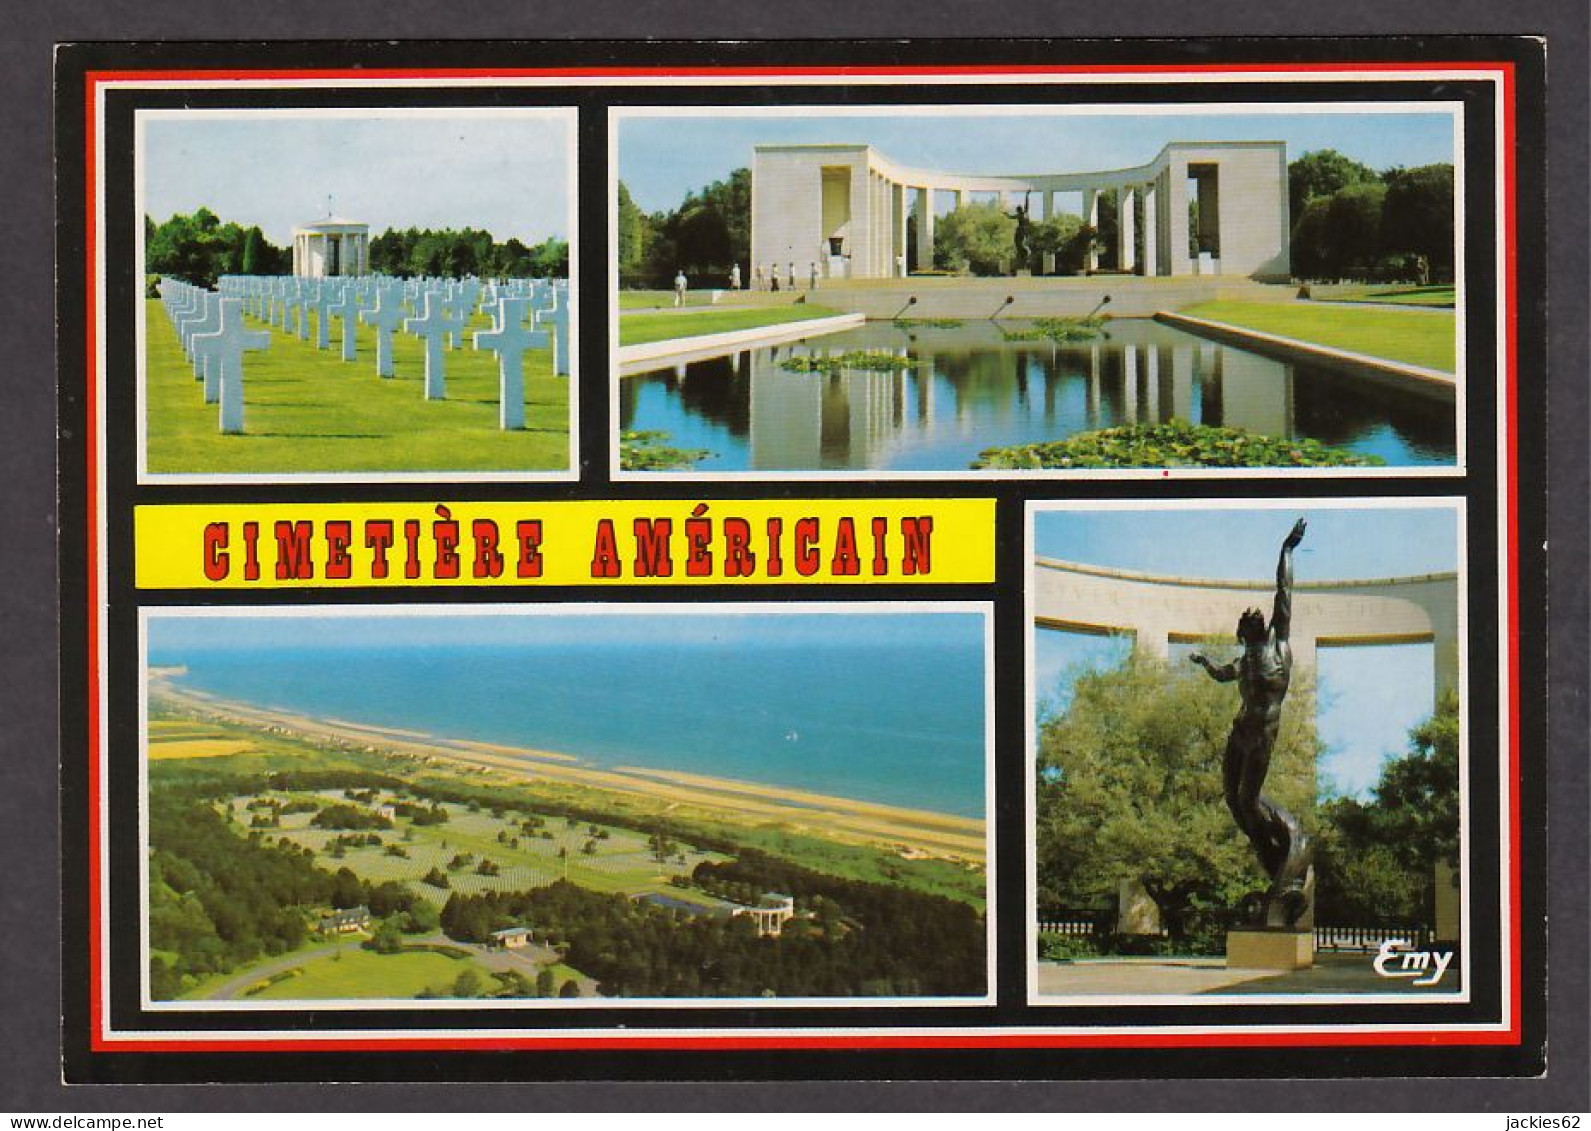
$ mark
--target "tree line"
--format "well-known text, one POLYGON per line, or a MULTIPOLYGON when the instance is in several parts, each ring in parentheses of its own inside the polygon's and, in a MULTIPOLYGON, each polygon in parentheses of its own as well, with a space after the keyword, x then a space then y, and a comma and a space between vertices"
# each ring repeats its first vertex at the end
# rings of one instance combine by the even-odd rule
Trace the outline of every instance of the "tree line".
MULTIPOLYGON (((1266 885, 1258 863, 1223 802, 1221 762, 1234 708, 1230 689, 1152 657, 1135 653, 1116 668, 1079 674, 1066 707, 1041 722, 1037 770, 1036 841, 1039 919, 1067 910, 1113 908, 1121 880, 1139 883, 1154 901, 1179 950, 1219 949, 1219 937, 1236 921, 1246 898, 1266 885)), ((1342 796, 1316 802, 1315 767, 1322 750, 1315 728, 1314 689, 1305 672, 1295 674, 1265 789, 1299 818, 1315 841, 1316 921, 1341 925, 1413 924, 1431 921, 1437 859, 1458 863, 1458 700, 1450 694, 1411 736, 1409 752, 1386 763, 1368 802, 1342 796)))
POLYGON ((795 896, 803 915, 787 923, 781 935, 760 937, 750 917, 694 913, 647 900, 590 891, 563 880, 529 891, 451 895, 440 916, 443 930, 458 941, 487 942, 495 930, 528 925, 538 940, 558 948, 568 964, 597 979, 602 995, 617 997, 743 997, 972 995, 985 991, 985 921, 975 909, 954 899, 819 874, 748 849, 738 861, 697 865, 704 886, 745 885, 739 890, 784 891, 795 896))
MULTIPOLYGON (((551 237, 532 247, 513 237, 499 244, 489 231, 474 229, 387 229, 369 242, 369 265, 373 272, 400 277, 568 277, 569 249, 567 241, 551 237)), ((222 275, 286 275, 292 273, 292 250, 271 244, 257 225, 246 228, 232 221, 223 222, 209 208, 201 207, 190 215, 176 214, 158 225, 151 217, 144 217, 145 270, 151 275, 176 278, 211 289, 222 275)))
POLYGON ((1289 164, 1292 273, 1299 278, 1448 283, 1454 282, 1454 177, 1451 163, 1376 171, 1329 148, 1304 154, 1289 164))

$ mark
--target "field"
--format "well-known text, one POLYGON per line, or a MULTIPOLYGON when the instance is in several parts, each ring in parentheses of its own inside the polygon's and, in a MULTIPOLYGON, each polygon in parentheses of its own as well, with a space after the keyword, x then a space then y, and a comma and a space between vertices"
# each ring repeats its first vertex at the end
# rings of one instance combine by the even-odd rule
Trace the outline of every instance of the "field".
POLYGON ((728 307, 706 313, 638 313, 622 315, 620 323, 620 346, 636 345, 671 339, 721 333, 831 316, 838 312, 815 305, 802 304, 771 307, 728 307))
MULTIPOLYGON (((563 877, 589 890, 627 894, 673 891, 668 877, 688 873, 699 863, 726 858, 681 844, 660 863, 649 849, 646 836, 632 830, 550 817, 541 829, 528 833, 522 826, 524 814, 507 810, 501 818, 452 803, 442 805, 450 817, 445 823, 420 826, 398 817, 392 830, 373 830, 383 845, 344 849, 344 856, 328 855, 328 843, 349 831, 312 827, 312 812, 283 814, 280 829, 266 830, 267 840, 281 838, 314 850, 322 865, 333 869, 345 866, 370 883, 397 881, 440 906, 450 892, 515 891, 541 887, 563 877), (444 890, 422 880, 434 867, 447 874, 450 886, 444 890), (476 870, 482 860, 490 860, 500 871, 484 876, 476 870), (456 857, 472 857, 469 863, 450 868, 456 857), (394 844, 408 855, 404 858, 387 853, 394 844)), ((309 800, 321 805, 344 804, 340 791, 271 795, 279 800, 309 800)), ((249 823, 248 796, 232 800, 233 817, 245 828, 249 823)))
POLYGON ((300 968, 304 973, 277 981, 267 988, 243 1000, 268 1000, 410 998, 429 990, 445 994, 464 970, 473 969, 485 987, 493 984, 488 973, 468 959, 451 957, 434 951, 410 950, 388 955, 355 948, 308 960, 300 968))
POLYGON ((1293 303, 1212 302, 1182 308, 1178 313, 1362 354, 1448 372, 1455 371, 1456 337, 1454 315, 1450 312, 1418 310, 1407 311, 1293 303))
POLYGON ((1310 286, 1311 298, 1322 301, 1341 302, 1354 302, 1418 306, 1454 307, 1456 299, 1456 287, 1451 284, 1417 285, 1397 284, 1365 285, 1310 286))
MULTIPOLYGON (((341 323, 333 321, 328 351, 316 350, 314 342, 272 326, 270 348, 244 355, 244 435, 222 435, 218 430, 218 407, 205 404, 174 328, 158 300, 146 300, 147 348, 146 397, 148 470, 153 473, 212 473, 531 470, 563 470, 569 466, 569 378, 552 375, 552 351, 543 348, 525 353, 526 429, 506 432, 498 429, 498 365, 494 353, 470 349, 470 338, 446 356, 446 400, 423 400, 423 342, 401 331, 393 335, 395 376, 387 380, 375 376, 375 328, 360 326, 356 361, 341 362, 341 323)), ((471 330, 488 328, 489 319, 477 314, 471 330)), ((251 317, 244 318, 251 331, 267 327, 251 317)))

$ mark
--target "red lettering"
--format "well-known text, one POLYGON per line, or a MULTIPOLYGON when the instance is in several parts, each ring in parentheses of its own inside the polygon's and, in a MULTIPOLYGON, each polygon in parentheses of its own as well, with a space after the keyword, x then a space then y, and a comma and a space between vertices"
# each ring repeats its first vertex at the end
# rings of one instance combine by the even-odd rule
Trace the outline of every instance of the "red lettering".
POLYGON ((205 527, 203 543, 204 547, 204 575, 211 581, 222 581, 229 573, 229 555, 224 552, 229 540, 229 530, 226 523, 210 523, 205 527))
POLYGON ((726 545, 725 577, 751 576, 755 571, 756 557, 749 547, 751 532, 748 521, 738 518, 728 518, 722 523, 726 545))
POLYGON ((780 543, 782 535, 782 520, 776 517, 772 517, 767 520, 767 540, 768 550, 765 560, 765 573, 770 577, 777 577, 782 575, 783 562, 780 552, 780 543))
POLYGON ((686 575, 699 577, 710 576, 712 572, 713 558, 710 548, 712 532, 712 520, 703 518, 693 517, 685 521, 685 532, 687 544, 686 575))
POLYGON ((314 523, 307 521, 295 522, 277 521, 274 528, 278 547, 275 573, 277 580, 310 580, 314 574, 310 547, 314 523))
POLYGON ((351 559, 347 551, 351 541, 351 524, 347 521, 328 521, 325 525, 325 535, 328 546, 328 551, 325 576, 330 579, 348 579, 351 574, 351 559))
POLYGON ((922 516, 917 518, 902 518, 901 525, 904 544, 902 575, 927 574, 931 572, 931 540, 933 521, 931 516, 922 516))
POLYGON ((472 573, 475 578, 499 577, 503 569, 503 559, 497 548, 498 544, 498 528, 494 520, 478 518, 472 521, 472 536, 475 546, 475 552, 472 573))
POLYGON ((245 554, 244 573, 245 580, 254 581, 258 580, 260 576, 260 569, 257 552, 257 546, 259 527, 257 522, 249 521, 244 523, 243 530, 245 554))
POLYGON ((857 551, 856 537, 853 519, 848 516, 839 519, 837 525, 834 555, 831 564, 831 572, 836 576, 851 576, 859 573, 860 561, 857 551))
POLYGON ((419 520, 409 519, 404 522, 404 535, 406 546, 405 565, 404 574, 407 579, 417 579, 420 575, 419 547, 420 525, 419 520))
POLYGON ((373 579, 382 579, 388 575, 387 551, 393 540, 393 526, 391 520, 372 520, 365 524, 364 546, 372 551, 371 575, 373 579))
POLYGON ((620 566, 612 520, 603 518, 598 521, 590 575, 594 578, 616 578, 620 576, 620 566))
POLYGON ((636 543, 636 556, 633 569, 634 577, 668 577, 672 575, 672 564, 669 547, 672 525, 671 519, 665 518, 651 520, 637 517, 632 524, 636 543))
POLYGON ((542 524, 540 520, 519 520, 516 524, 516 536, 520 549, 516 570, 517 576, 523 578, 540 577, 542 573, 542 560, 539 550, 542 534, 542 524))
POLYGON ((821 567, 820 555, 815 545, 820 533, 820 520, 812 517, 798 519, 795 525, 794 546, 795 569, 798 574, 805 577, 813 576, 821 567))
POLYGON ((888 560, 886 552, 887 526, 887 519, 883 517, 874 517, 871 521, 871 526, 874 551, 872 566, 873 576, 884 576, 888 574, 888 560))

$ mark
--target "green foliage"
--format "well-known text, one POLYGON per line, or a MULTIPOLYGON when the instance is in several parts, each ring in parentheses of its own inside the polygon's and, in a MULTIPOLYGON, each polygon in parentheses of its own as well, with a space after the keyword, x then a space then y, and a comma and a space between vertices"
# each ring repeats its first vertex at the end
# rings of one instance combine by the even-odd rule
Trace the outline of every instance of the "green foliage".
POLYGON ((462 277, 567 277, 569 251, 567 241, 551 237, 532 247, 513 237, 499 245, 490 232, 471 228, 434 230, 410 228, 388 230, 370 240, 369 261, 373 272, 402 277, 421 276, 462 277))
POLYGON ((1055 271, 1060 274, 1080 274, 1085 270, 1089 251, 1104 251, 1105 245, 1102 233, 1086 223, 1081 217, 1068 213, 1057 213, 1049 218, 1033 223, 1029 241, 1037 255, 1049 254, 1055 257, 1055 271))
POLYGON ((1293 229, 1290 242, 1293 273, 1305 278, 1452 282, 1455 220, 1452 165, 1440 164, 1378 173, 1329 149, 1305 154, 1289 165, 1289 198, 1293 229))
POLYGON ((271 246, 257 226, 246 229, 233 222, 222 223, 210 209, 201 207, 191 215, 176 214, 160 225, 145 217, 145 270, 152 274, 178 278, 212 289, 221 275, 245 273, 258 274, 285 274, 291 270, 291 256, 289 251, 271 246))
POLYGON ((1106 318, 1102 316, 1086 316, 1082 317, 1050 317, 1035 319, 1030 326, 1017 330, 1001 329, 1003 340, 1010 342, 1049 340, 1059 344, 1068 344, 1091 341, 1099 337, 1106 318))
POLYGON ((976 469, 1124 468, 1151 467, 1268 467, 1377 466, 1383 463, 1379 456, 1359 454, 1310 439, 1290 439, 1262 436, 1237 428, 1194 425, 1175 420, 1162 424, 1139 424, 1076 434, 1066 440, 986 449, 971 466, 976 469))
POLYGON ((1456 693, 1448 693, 1432 716, 1411 731, 1409 753, 1385 763, 1369 803, 1352 798, 1333 798, 1322 807, 1323 828, 1318 853, 1318 917, 1340 923, 1418 922, 1431 920, 1435 866, 1439 861, 1456 868, 1459 862, 1459 756, 1460 710, 1456 693))
POLYGON ((851 350, 839 354, 821 355, 794 355, 781 362, 781 367, 792 372, 834 375, 846 370, 861 371, 892 372, 913 367, 916 363, 911 357, 884 350, 851 350))
POLYGON ((391 820, 377 812, 357 805, 334 804, 321 809, 309 822, 315 827, 330 829, 389 829, 393 827, 391 820))
POLYGON ((636 204, 622 181, 618 191, 618 261, 621 278, 667 283, 679 269, 690 275, 726 275, 733 264, 749 265, 750 249, 751 174, 749 168, 737 168, 725 180, 712 182, 698 191, 688 192, 678 208, 646 215, 636 204))
POLYGON ((1379 179, 1374 170, 1331 149, 1324 149, 1305 153, 1288 164, 1288 181, 1290 213, 1296 220, 1311 201, 1330 197, 1343 188, 1353 185, 1373 182, 1379 179))
MULTIPOLYGON (((1235 825, 1223 798, 1222 760, 1238 699, 1234 687, 1212 682, 1191 665, 1178 669, 1137 651, 1116 669, 1078 673, 1066 709, 1041 720, 1037 771, 1036 854, 1040 905, 1096 906, 1113 900, 1123 879, 1143 884, 1175 939, 1185 939, 1236 907, 1246 893, 1264 886, 1264 878, 1250 846, 1235 825)), ((1320 746, 1315 733, 1313 688, 1305 673, 1296 670, 1270 765, 1265 791, 1308 825, 1313 825, 1314 767, 1320 746)))
POLYGON ((996 202, 973 202, 949 212, 938 220, 934 244, 935 267, 983 276, 1009 274, 1014 254, 1014 236, 1017 223, 996 202))
POLYGON ((620 433, 620 467, 628 471, 645 471, 687 469, 713 453, 703 449, 685 449, 668 446, 669 433, 663 431, 649 430, 631 430, 620 433))
POLYGON ((892 320, 892 324, 895 328, 905 330, 924 328, 931 329, 948 329, 961 328, 964 324, 964 320, 956 318, 920 318, 898 317, 892 320))

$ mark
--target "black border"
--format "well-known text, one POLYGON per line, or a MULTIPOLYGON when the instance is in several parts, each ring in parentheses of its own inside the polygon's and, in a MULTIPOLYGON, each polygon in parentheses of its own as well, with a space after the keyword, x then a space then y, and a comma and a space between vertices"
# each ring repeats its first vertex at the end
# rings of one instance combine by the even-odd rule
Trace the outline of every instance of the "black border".
MULTIPOLYGON (((869 1054, 867 1064, 886 1075, 958 1077, 984 1075, 1016 1076, 1077 1075, 1110 1076, 1134 1073, 1133 1059, 1153 1056, 1160 1071, 1219 1074, 1262 1070, 1264 1074, 1332 1072, 1396 1073, 1423 1066, 1434 1071, 1530 1071, 1538 1057, 1499 1049, 1449 1049, 1416 1051, 1323 1049, 1295 1052, 1267 1050, 1034 1052, 869 1054)), ((82 589, 81 494, 74 494, 74 475, 80 491, 82 437, 72 434, 83 415, 71 383, 83 372, 81 327, 73 327, 69 312, 82 309, 81 279, 73 289, 74 266, 81 263, 81 208, 74 245, 72 156, 81 153, 82 83, 74 68, 100 65, 120 51, 115 48, 88 47, 62 54, 58 91, 62 224, 58 234, 60 258, 61 362, 65 379, 61 388, 63 592, 69 595, 62 610, 63 650, 63 746, 69 760, 82 726, 73 729, 73 718, 81 719, 80 707, 74 710, 73 648, 81 652, 81 612, 73 613, 70 595, 82 589), (73 368, 73 333, 76 337, 77 367, 73 368)), ((699 48, 680 44, 657 44, 642 48, 635 44, 539 45, 394 44, 353 48, 338 44, 298 44, 276 56, 277 46, 191 45, 137 51, 141 63, 165 67, 196 63, 250 66, 270 55, 272 62, 290 58, 295 66, 313 66, 334 58, 346 66, 350 51, 369 65, 397 65, 423 55, 423 66, 444 66, 457 54, 456 65, 483 66, 513 58, 535 65, 552 65, 561 60, 591 63, 620 57, 655 64, 698 58, 699 48)), ((578 491, 598 497, 684 497, 679 485, 607 485, 605 450, 591 439, 604 435, 607 427, 606 332, 604 305, 591 300, 607 289, 605 240, 592 238, 593 202, 605 232, 605 175, 581 190, 582 259, 582 430, 586 438, 583 462, 589 465, 590 479, 579 485, 540 485, 450 485, 441 493, 451 497, 509 497, 524 493, 536 498, 554 498, 578 491)), ((1195 51, 1199 62, 1211 62, 1210 45, 1133 42, 1073 43, 1027 43, 801 44, 804 63, 810 49, 812 62, 908 62, 922 66, 938 60, 1018 62, 1028 60, 1050 63, 1085 56, 1087 61, 1177 62, 1195 51)), ((1519 332, 1521 494, 1519 510, 1522 594, 1521 616, 1522 640, 1539 640, 1543 611, 1527 595, 1541 592, 1542 558, 1533 535, 1544 521, 1540 433, 1544 422, 1540 386, 1525 377, 1539 370, 1543 341, 1539 304, 1521 302, 1519 332)), ((1461 40, 1428 41, 1417 46, 1420 57, 1448 60, 1469 57, 1491 61, 1512 54, 1518 64, 1519 167, 1521 295, 1540 293, 1539 267, 1544 242, 1540 223, 1531 223, 1529 203, 1540 199, 1540 167, 1529 155, 1538 153, 1541 110, 1540 56, 1532 44, 1516 40, 1461 40)), ((1011 588, 1012 558, 1023 558, 1020 498, 1131 497, 1152 492, 1144 483, 1035 484, 960 482, 891 483, 886 494, 1000 496, 1000 554, 1001 590, 1011 588)), ((124 1076, 121 1068, 98 1063, 111 1058, 122 1064, 151 1057, 170 1059, 170 1054, 107 1054, 92 1065, 93 1076, 110 1067, 108 1078, 213 1078, 223 1064, 242 1078, 279 1078, 276 1073, 313 1077, 326 1071, 327 1058, 302 1053, 256 1065, 252 1054, 181 1055, 182 1062, 193 1066, 168 1077, 169 1063, 151 1076, 124 1076), (208 1071, 198 1066, 214 1063, 208 1071)), ((724 1063, 704 1064, 700 1054, 689 1054, 692 1076, 734 1079, 744 1074, 740 1062, 750 1060, 757 1075, 849 1077, 856 1074, 855 1054, 767 1054, 713 1054, 724 1063)), ((1366 58, 1408 59, 1410 42, 1280 41, 1220 42, 1218 54, 1222 63, 1253 59, 1366 58)), ((375 1078, 416 1079, 415 1059, 437 1063, 421 1070, 424 1075, 458 1073, 477 1078, 495 1058, 488 1054, 362 1054, 334 1053, 338 1076, 364 1076, 361 1065, 376 1073, 375 1078), (461 1057, 470 1062, 443 1067, 461 1057)), ((322 488, 294 485, 289 493, 270 488, 145 488, 135 492, 138 501, 203 498, 236 501, 291 493, 294 497, 385 498, 422 497, 415 484, 363 488, 349 484, 322 488)), ((680 1054, 653 1053, 628 1055, 583 1052, 566 1054, 536 1054, 539 1065, 554 1074, 586 1077, 589 1073, 679 1077, 680 1054)), ((1313 481, 1288 488, 1285 494, 1303 497, 1400 494, 1449 494, 1454 481, 1397 479, 1367 482, 1349 480, 1313 481)), ((754 484, 737 482, 720 492, 713 483, 689 484, 706 497, 748 497, 770 495, 862 494, 866 490, 859 484, 817 481, 809 483, 754 484)), ((1485 491, 1492 464, 1490 432, 1481 432, 1486 442, 1476 444, 1478 397, 1470 397, 1469 476, 1462 482, 1472 497, 1485 491)), ((1539 774, 1526 774, 1525 821, 1526 876, 1538 875, 1542 847, 1539 826, 1527 816, 1540 810, 1539 774)), ((1180 483, 1178 494, 1190 497, 1248 497, 1282 493, 1264 489, 1266 481, 1180 483)), ((791 45, 720 44, 709 51, 737 62, 772 61, 788 63, 791 45)), ((1526 1003, 1537 1002, 1542 968, 1539 941, 1526 932, 1526 1003)), ((1002 655, 1020 657, 1021 612, 1019 598, 1013 625, 1011 617, 1001 616, 996 650, 1002 655)), ((1521 751, 1530 758, 1540 758, 1539 727, 1528 696, 1522 696, 1521 751)), ((605 165, 607 148, 593 146, 592 128, 582 116, 581 181, 588 181, 592 156, 605 165)), ((1536 649, 1527 649, 1522 656, 1522 687, 1541 687, 1542 658, 1536 649)), ((111 559, 124 565, 131 560, 126 524, 113 525, 110 542, 111 559)), ((1001 779, 1011 778, 1010 746, 1005 734, 1011 713, 1001 708, 1001 779)), ((1014 814, 1006 812, 1011 790, 1002 779, 997 813, 1003 826, 1016 816, 1020 841, 1020 790, 1014 814)), ((112 596, 112 624, 125 623, 131 610, 127 592, 119 592, 120 579, 112 596)), ((81 846, 74 849, 71 836, 64 838, 68 890, 74 873, 81 876, 81 846)), ((1012 672, 1009 660, 997 673, 1002 698, 1013 683, 1020 699, 1020 671, 1012 672)), ((1539 1048, 1539 1010, 1527 1009, 1527 1047, 1539 1048)), ((69 771, 61 793, 69 830, 73 827, 70 807, 77 782, 69 771)), ((870 590, 868 598, 884 599, 898 595, 922 599, 933 595, 920 589, 904 593, 870 590)), ((1471 537, 1496 526, 1472 510, 1469 519, 1471 537)), ((68 971, 73 967, 71 900, 64 943, 68 971)), ((735 590, 722 594, 723 599, 754 600, 761 595, 755 590, 735 590)), ((1003 863, 1000 883, 1021 882, 1019 870, 1003 863)), ((673 594, 626 592, 624 600, 667 599, 673 594)), ((734 90, 708 90, 715 100, 741 101, 734 90)), ((1472 646, 1477 628, 1495 619, 1471 614, 1472 646)), ((68 978, 68 1041, 71 1045, 73 992, 68 978)), ((866 101, 882 101, 879 88, 866 87, 861 94, 866 101)), ((957 587, 954 596, 981 600, 981 593, 957 587)), ((679 102, 679 88, 669 88, 660 102, 679 102)), ((802 593, 801 597, 844 599, 842 594, 802 593)), ((1026 562, 1022 562, 1013 586, 1019 595, 1026 562)), ((1002 970, 1010 974, 1002 927, 1002 970)), ((1008 835, 1002 832, 1000 853, 1009 858, 1008 835)), ((1283 97, 1299 97, 1300 86, 1288 85, 1283 97)), ((1014 918, 1002 890, 1003 919, 1014 918)), ((1471 558, 1496 561, 1477 546, 1471 558)), ((926 101, 920 87, 906 101, 926 101)), ((81 172, 76 175, 76 201, 81 201, 81 172)), ((1232 1007, 1220 1007, 1220 1017, 1230 1020, 1232 1007)), ((1471 362, 1471 383, 1475 385, 1479 369, 1471 362)), ((1471 599, 1480 587, 1472 573, 1471 599)), ((1540 888, 1527 882, 1527 899, 1540 888)), ((1527 901, 1526 923, 1536 922, 1527 901)), ((1485 665, 1472 660, 1473 671, 1486 671, 1485 665)), ((113 673, 112 687, 127 685, 113 673)), ((125 713, 113 702, 112 718, 125 713)), ((1472 172, 1471 188, 1484 179, 1472 172)), ((1469 243, 1472 258, 1478 247, 1473 239, 1469 243)), ((1473 306, 1483 307, 1479 293, 1473 306)), ((1354 84, 1356 95, 1365 85, 1354 84)))

